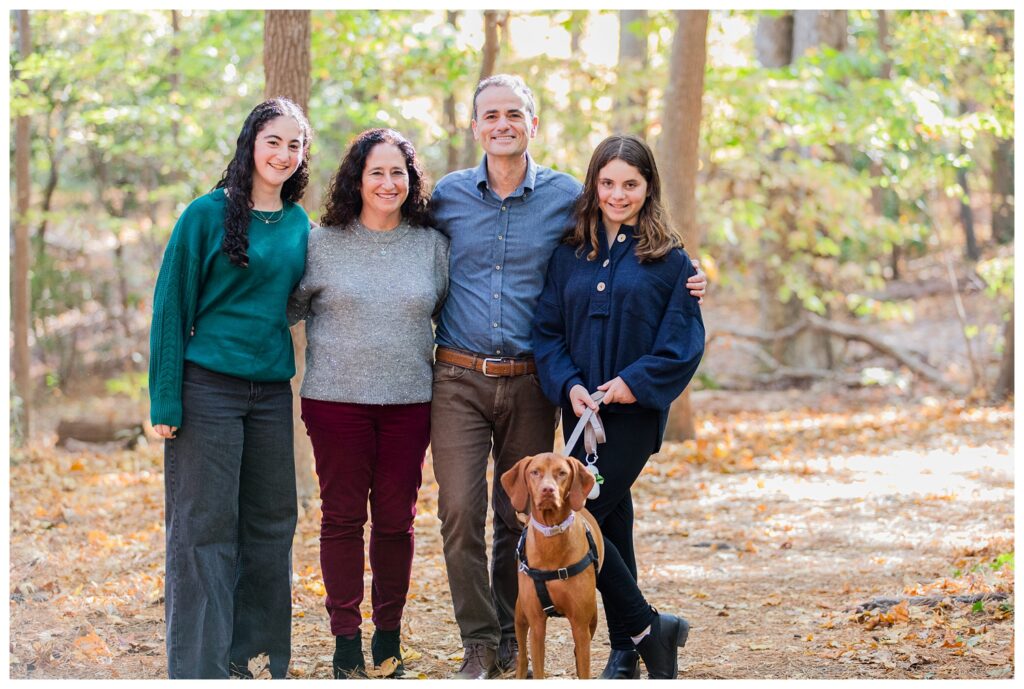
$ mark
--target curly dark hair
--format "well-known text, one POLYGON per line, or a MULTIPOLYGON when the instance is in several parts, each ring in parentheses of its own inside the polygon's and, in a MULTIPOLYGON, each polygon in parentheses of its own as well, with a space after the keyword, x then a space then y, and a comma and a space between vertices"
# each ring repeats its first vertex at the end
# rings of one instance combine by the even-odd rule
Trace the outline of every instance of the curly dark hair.
POLYGON ((321 225, 329 227, 346 227, 357 219, 362 209, 361 182, 367 158, 374 147, 380 144, 390 144, 396 146, 404 157, 409 178, 409 193, 401 208, 402 218, 414 226, 429 227, 433 225, 428 188, 429 180, 422 168, 413 145, 395 130, 386 128, 375 128, 363 132, 354 138, 329 185, 324 213, 321 218, 321 225))
POLYGON ((235 153, 214 189, 225 188, 226 194, 225 230, 222 248, 234 265, 244 268, 248 267, 248 229, 253 202, 251 198, 254 169, 254 148, 257 135, 271 121, 279 117, 290 117, 298 123, 303 136, 302 159, 298 168, 284 184, 281 193, 282 200, 288 202, 298 202, 303 196, 309 177, 309 153, 312 136, 312 130, 307 118, 299 106, 287 98, 277 97, 265 101, 256 106, 247 117, 237 140, 235 153))
POLYGON ((641 263, 659 260, 673 249, 684 247, 681 238, 670 222, 667 211, 661 201, 661 183, 654 156, 649 146, 641 138, 631 135, 612 135, 603 140, 594 151, 588 169, 583 190, 575 205, 575 224, 563 238, 563 242, 577 248, 579 252, 589 246, 591 250, 587 256, 588 260, 594 260, 598 254, 599 243, 603 238, 598 237, 598 228, 602 215, 599 205, 597 188, 599 172, 612 161, 618 159, 636 168, 647 182, 647 199, 640 211, 634 232, 637 238, 635 253, 641 263))

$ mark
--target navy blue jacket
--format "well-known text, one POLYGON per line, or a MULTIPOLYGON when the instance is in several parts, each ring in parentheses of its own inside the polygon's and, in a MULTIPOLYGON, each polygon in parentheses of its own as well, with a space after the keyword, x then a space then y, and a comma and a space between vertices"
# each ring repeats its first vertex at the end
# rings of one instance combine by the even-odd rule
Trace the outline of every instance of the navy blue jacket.
POLYGON ((648 410, 660 411, 660 435, 664 430, 670 405, 686 387, 698 367, 704 349, 705 331, 697 299, 689 294, 685 281, 696 272, 684 250, 676 248, 660 260, 641 264, 636 257, 632 227, 623 225, 610 251, 603 240, 596 260, 586 260, 590 247, 582 250, 563 244, 556 249, 549 264, 545 286, 540 298, 533 325, 533 347, 543 392, 554 404, 569 407, 568 391, 578 383, 592 392, 600 385, 620 375, 638 400, 635 404, 611 404, 607 412, 636 413, 648 410))

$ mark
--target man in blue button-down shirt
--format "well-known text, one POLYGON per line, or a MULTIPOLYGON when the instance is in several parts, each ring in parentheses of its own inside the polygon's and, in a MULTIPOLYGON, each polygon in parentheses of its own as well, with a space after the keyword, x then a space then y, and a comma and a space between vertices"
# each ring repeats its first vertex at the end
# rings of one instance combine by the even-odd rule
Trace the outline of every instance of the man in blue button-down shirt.
MULTIPOLYGON (((498 75, 481 81, 474 95, 473 134, 486 153, 478 167, 450 173, 437 183, 432 199, 437 227, 450 238, 450 288, 437 325, 437 360, 434 371, 431 442, 434 474, 439 486, 439 512, 446 564, 455 613, 465 650, 457 678, 489 678, 514 668, 517 652, 514 629, 514 608, 517 592, 515 545, 522 528, 497 478, 525 456, 552 450, 558 412, 541 391, 532 357, 531 326, 551 254, 572 222, 573 206, 583 186, 570 176, 536 164, 526 149, 536 133, 538 122, 532 93, 518 76, 498 75), (489 453, 495 462, 491 501, 495 513, 490 577, 488 573, 485 539, 488 486, 486 476, 489 453)), ((705 276, 700 272, 689 285, 697 296, 703 295, 705 276)))

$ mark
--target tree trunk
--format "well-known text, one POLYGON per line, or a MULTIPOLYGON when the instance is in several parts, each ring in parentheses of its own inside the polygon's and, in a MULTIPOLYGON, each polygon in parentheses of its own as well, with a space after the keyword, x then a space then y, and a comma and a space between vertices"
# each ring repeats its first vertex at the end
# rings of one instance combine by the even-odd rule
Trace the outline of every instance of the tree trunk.
POLYGON ((779 16, 762 15, 758 21, 755 32, 755 49, 757 58, 761 65, 767 68, 777 68, 785 66, 791 63, 793 50, 793 13, 786 13, 779 16))
POLYGON ((841 52, 847 45, 847 10, 795 10, 793 19, 792 60, 794 61, 805 55, 810 50, 822 46, 826 46, 841 52))
MULTIPOLYGON (((458 133, 459 131, 456 114, 456 96, 453 89, 446 94, 444 105, 444 120, 447 137, 446 173, 456 170, 459 164, 459 151, 458 147, 459 139, 458 133)), ((446 15, 446 21, 454 32, 458 30, 459 10, 447 10, 446 15)))
MULTIPOLYGON (((775 68, 782 67, 801 57, 809 50, 820 45, 827 45, 837 50, 844 50, 846 43, 847 11, 801 10, 788 15, 761 17, 755 35, 755 45, 759 62, 766 67, 775 68)), ((830 369, 834 364, 829 335, 818 332, 803 332, 791 339, 772 343, 767 347, 773 358, 786 366, 798 365, 830 369)), ((764 288, 761 293, 761 313, 762 327, 770 332, 784 330, 802 316, 803 306, 795 296, 785 303, 781 302, 778 296, 784 277, 781 270, 770 267, 765 260, 761 266, 761 278, 764 288)), ((772 253, 779 255, 785 266, 785 236, 793 219, 786 214, 787 219, 778 227, 784 238, 778 242, 763 242, 766 256, 772 253)), ((794 196, 790 206, 799 205, 801 190, 795 189, 786 192, 774 191, 770 194, 790 193, 794 196)))
POLYGON ((265 73, 265 96, 269 98, 283 96, 295 102, 305 111, 308 107, 311 83, 311 19, 309 10, 273 10, 265 12, 263 61, 265 73))
POLYGON ((991 178, 992 234, 994 240, 1000 244, 1009 244, 1014 239, 1014 138, 996 140, 994 145, 991 178))
MULTIPOLYGON (((484 31, 485 39, 481 54, 481 65, 478 82, 494 75, 501 46, 499 35, 499 27, 503 22, 507 22, 507 12, 503 18, 497 10, 486 10, 483 14, 484 31)), ((463 152, 463 167, 467 168, 476 166, 479 162, 476 147, 476 143, 471 135, 467 136, 463 152)))
MULTIPOLYGON (((706 41, 709 11, 703 10, 682 10, 675 12, 678 24, 672 47, 669 83, 666 90, 661 133, 658 144, 660 165, 666 204, 670 219, 683 237, 685 247, 690 255, 696 257, 699 248, 700 236, 697 220, 695 192, 699 167, 699 146, 703 88, 706 63, 706 41)), ((693 439, 696 435, 689 392, 687 389, 672 405, 665 437, 669 440, 693 439)))
MULTIPOLYGON (((311 84, 311 18, 309 10, 277 10, 265 12, 264 40, 265 98, 285 96, 307 111, 311 84)), ((308 505, 317 490, 311 446, 302 421, 299 390, 304 372, 306 342, 304 322, 292 328, 295 355, 296 375, 292 380, 293 402, 295 470, 298 499, 303 506, 308 505)), ((309 210, 313 203, 307 197, 302 204, 309 210)))
MULTIPOLYGON (((957 180, 962 192, 959 201, 959 213, 965 237, 965 256, 972 261, 979 261, 980 254, 976 238, 975 227, 967 171, 964 167, 958 167, 956 174, 957 180)), ((963 115, 969 112, 969 108, 966 102, 960 101, 960 114, 963 115)), ((968 152, 962 141, 959 148, 960 157, 964 158, 968 152)))
POLYGON ((993 393, 996 400, 1004 400, 1014 394, 1014 321, 1013 308, 1011 303, 1010 317, 1004 327, 1005 343, 998 376, 993 393))
MULTIPOLYGON (((21 115, 16 118, 15 132, 16 215, 14 224, 13 309, 14 340, 13 344, 15 387, 21 401, 19 425, 20 432, 15 434, 15 440, 23 444, 30 440, 32 395, 31 364, 28 335, 30 312, 30 296, 29 273, 30 263, 28 213, 30 205, 31 184, 30 173, 30 149, 31 145, 29 116, 21 115)), ((19 59, 26 59, 32 51, 28 10, 16 10, 19 41, 19 59)))
POLYGON ((630 25, 647 19, 647 10, 619 10, 619 46, 617 72, 619 84, 619 98, 614 107, 613 120, 613 131, 634 134, 644 137, 646 133, 647 121, 647 88, 640 77, 646 73, 649 60, 647 36, 646 32, 638 33, 630 29, 630 25))

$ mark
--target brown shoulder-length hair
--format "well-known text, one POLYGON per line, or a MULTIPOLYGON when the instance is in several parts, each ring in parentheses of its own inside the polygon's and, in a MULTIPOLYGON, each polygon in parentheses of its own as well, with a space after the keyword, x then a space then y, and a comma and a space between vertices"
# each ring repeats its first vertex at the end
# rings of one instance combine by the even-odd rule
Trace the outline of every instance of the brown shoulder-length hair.
POLYGON ((653 153, 648 145, 641 139, 632 135, 613 135, 602 141, 595 150, 590 161, 583 190, 575 206, 575 226, 568 231, 563 242, 580 250, 585 249, 589 243, 591 250, 587 257, 588 261, 597 258, 599 242, 604 240, 598 236, 601 214, 598 198, 598 176, 601 170, 612 161, 618 159, 637 169, 647 182, 647 198, 639 214, 634 232, 637 239, 635 254, 640 262, 660 260, 674 248, 682 248, 683 244, 680 236, 670 225, 668 214, 661 201, 661 184, 653 153))
POLYGON ((374 147, 380 144, 390 144, 396 146, 404 158, 409 178, 408 196, 401 207, 401 217, 415 227, 431 227, 433 223, 430 206, 429 180, 423 170, 412 144, 394 129, 376 128, 359 133, 351 143, 328 188, 325 210, 320 221, 321 225, 328 227, 346 227, 359 216, 362 209, 361 182, 367 158, 374 147))

